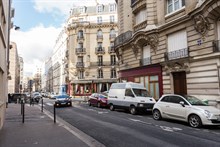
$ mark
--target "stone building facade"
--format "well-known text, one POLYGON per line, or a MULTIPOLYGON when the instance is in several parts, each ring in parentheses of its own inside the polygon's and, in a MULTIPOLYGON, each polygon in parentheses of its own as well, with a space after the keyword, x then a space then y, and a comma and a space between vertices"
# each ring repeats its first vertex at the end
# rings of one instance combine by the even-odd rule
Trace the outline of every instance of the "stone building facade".
POLYGON ((68 34, 67 46, 68 49, 66 53, 67 62, 66 66, 66 70, 68 74, 67 81, 69 84, 69 88, 70 95, 74 95, 79 96, 92 94, 90 93, 95 92, 100 92, 108 90, 111 84, 112 83, 117 82, 117 72, 118 66, 116 56, 114 49, 114 40, 118 32, 117 23, 117 16, 116 3, 106 5, 98 4, 95 6, 91 6, 87 7, 85 6, 74 8, 72 9, 70 18, 68 20, 67 32, 68 34))
POLYGON ((16 43, 12 42, 11 43, 10 42, 11 46, 9 53, 10 67, 9 65, 10 79, 8 82, 8 93, 19 93, 20 91, 20 64, 18 52, 16 43))
POLYGON ((122 16, 119 14, 119 22, 124 18, 123 22, 130 22, 132 26, 124 26, 123 31, 120 32, 121 28, 119 24, 119 34, 115 41, 115 49, 120 62, 119 73, 119 79, 129 81, 139 82, 144 84, 153 96, 157 99, 163 94, 171 93, 195 95, 202 99, 208 99, 210 103, 217 104, 220 100, 220 48, 219 44, 220 34, 220 0, 199 0, 195 1, 181 0, 133 0, 129 1, 130 8, 124 9, 123 5, 128 5, 128 0, 117 0, 118 11, 124 14, 128 14, 132 12, 131 16, 122 16))
POLYGON ((1 12, 0 19, 1 20, 0 27, 0 51, 0 129, 2 128, 5 117, 5 113, 8 94, 8 85, 9 67, 9 58, 10 40, 9 40, 11 24, 11 17, 13 17, 12 13, 11 12, 11 0, 6 0, 8 1, 2 0, 0 0, 0 10, 1 8, 0 14, 1 12))

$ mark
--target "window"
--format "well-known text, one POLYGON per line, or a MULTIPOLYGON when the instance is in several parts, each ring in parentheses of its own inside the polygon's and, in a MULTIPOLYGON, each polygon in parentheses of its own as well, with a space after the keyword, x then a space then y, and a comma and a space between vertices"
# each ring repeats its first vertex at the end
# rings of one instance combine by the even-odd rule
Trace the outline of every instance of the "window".
POLYGON ((102 17, 100 16, 98 17, 97 18, 97 22, 98 24, 102 23, 102 17))
POLYGON ((98 78, 103 78, 103 71, 104 70, 100 69, 98 71, 98 78))
POLYGON ((79 22, 82 23, 83 23, 84 18, 83 20, 83 18, 79 18, 79 22))
POLYGON ((79 43, 78 46, 79 49, 83 49, 83 43, 79 43))
POLYGON ((79 71, 78 79, 79 78, 80 79, 84 79, 84 71, 79 71))
POLYGON ((125 96, 134 97, 133 93, 132 93, 131 89, 126 89, 125 94, 125 96))
POLYGON ((110 17, 110 21, 112 24, 115 20, 114 19, 114 15, 111 15, 110 17))
POLYGON ((113 69, 111 71, 111 78, 116 78, 116 71, 117 70, 113 69))
POLYGON ((147 18, 147 13, 146 9, 143 9, 139 11, 135 16, 135 23, 136 25, 146 20, 147 18))
POLYGON ((116 5, 114 4, 110 4, 110 9, 109 7, 110 11, 111 12, 112 12, 116 11, 116 5))
POLYGON ((98 42, 97 46, 98 44, 98 51, 101 51, 102 49, 102 43, 100 42, 98 42))
POLYGON ((97 7, 97 11, 98 13, 103 12, 103 5, 98 5, 97 7))
POLYGON ((98 30, 97 35, 97 39, 103 39, 103 35, 102 30, 98 30))
POLYGON ((181 31, 176 32, 168 35, 168 50, 169 52, 178 50, 182 49, 187 48, 187 37, 186 32, 185 30, 181 30, 181 31))
POLYGON ((80 7, 79 10, 80 13, 85 13, 85 7, 80 7))
POLYGON ((217 30, 218 32, 217 31, 218 39, 219 41, 220 39, 220 18, 217 22, 217 30))
POLYGON ((111 59, 110 57, 111 65, 115 65, 116 63, 116 56, 114 55, 109 56, 111 57, 111 59))
POLYGON ((144 46, 143 49, 143 54, 142 58, 143 56, 142 61, 143 65, 149 65, 151 63, 150 56, 151 58, 150 47, 148 44, 148 46, 144 46))
POLYGON ((98 66, 102 66, 103 64, 103 56, 98 56, 98 66))
POLYGON ((81 29, 78 33, 78 39, 83 38, 83 31, 81 29))
POLYGON ((185 7, 185 0, 167 0, 167 10, 168 14, 172 12, 174 12, 183 7, 184 5, 185 7))

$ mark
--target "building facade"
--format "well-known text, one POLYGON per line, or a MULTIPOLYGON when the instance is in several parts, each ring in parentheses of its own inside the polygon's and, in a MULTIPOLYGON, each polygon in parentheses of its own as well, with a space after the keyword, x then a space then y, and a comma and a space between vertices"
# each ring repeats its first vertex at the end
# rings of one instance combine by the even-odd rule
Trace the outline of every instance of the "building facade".
POLYGON ((128 18, 126 15, 124 16, 119 13, 119 23, 123 18, 123 22, 130 22, 133 26, 125 26, 115 41, 115 49, 120 62, 119 76, 120 80, 139 82, 144 84, 153 96, 157 99, 163 94, 171 93, 195 95, 202 99, 207 99, 216 106, 220 100, 220 50, 219 46, 220 26, 219 20, 220 0, 200 0, 196 1, 176 0, 164 0, 160 1, 152 0, 130 0, 130 9, 124 9, 123 5, 127 5, 128 1, 126 0, 117 0, 118 8, 118 12, 124 12, 121 14, 132 11, 132 16, 128 18))
POLYGON ((11 0, 6 1, 4 0, 0 0, 0 7, 1 11, 0 20, 1 20, 0 27, 0 66, 0 107, 0 129, 2 128, 5 117, 5 112, 8 94, 8 86, 9 68, 9 58, 10 40, 9 40, 11 25, 11 17, 13 16, 11 13, 11 0))
POLYGON ((8 82, 8 93, 19 93, 20 91, 20 65, 18 52, 16 43, 12 42, 11 43, 11 47, 9 53, 9 57, 10 63, 9 70, 11 79, 8 82))
POLYGON ((19 87, 19 93, 23 93, 24 91, 25 84, 24 83, 24 78, 23 65, 24 65, 23 58, 21 57, 19 57, 19 63, 20 67, 19 65, 20 69, 19 67, 20 72, 19 70, 20 75, 20 79, 19 82, 20 80, 19 87))
POLYGON ((67 82, 69 83, 70 95, 79 96, 92 94, 90 93, 95 92, 102 92, 108 90, 111 84, 112 83, 117 82, 117 76, 118 64, 115 51, 114 50, 114 40, 118 32, 117 23, 117 14, 116 5, 117 4, 113 3, 108 5, 97 4, 96 6, 91 6, 89 7, 83 6, 72 9, 71 14, 67 22, 68 26, 67 27, 68 38, 67 43, 68 49, 66 53, 66 57, 68 60, 66 67, 68 75, 67 82))

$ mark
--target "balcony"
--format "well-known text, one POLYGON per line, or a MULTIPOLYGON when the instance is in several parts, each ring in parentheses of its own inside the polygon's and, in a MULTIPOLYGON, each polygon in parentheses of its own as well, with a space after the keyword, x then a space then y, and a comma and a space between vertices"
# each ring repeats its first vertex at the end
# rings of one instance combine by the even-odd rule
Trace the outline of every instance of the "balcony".
POLYGON ((151 57, 147 57, 147 58, 140 59, 140 65, 143 66, 151 64, 151 57))
POLYGON ((77 62, 76 64, 76 68, 84 68, 84 62, 77 62))
POLYGON ((106 61, 102 62, 98 61, 99 62, 90 62, 90 66, 113 66, 118 65, 118 62, 116 61, 106 61))
POLYGON ((84 48, 77 48, 76 47, 75 52, 77 55, 80 54, 85 54, 86 53, 86 49, 84 48))
POLYGON ((77 41, 81 41, 84 40, 84 36, 83 35, 79 35, 78 37, 77 35, 77 41))
POLYGON ((116 37, 114 43, 115 47, 118 47, 116 46, 122 45, 127 42, 132 38, 132 31, 128 31, 124 33, 119 35, 119 36, 116 37))
POLYGON ((220 52, 220 40, 216 40, 214 41, 213 42, 213 52, 220 52))
POLYGON ((189 56, 188 49, 189 48, 186 48, 178 50, 165 53, 164 56, 166 61, 177 59, 184 58, 189 56))
POLYGON ((102 39, 101 40, 103 39, 103 35, 97 35, 96 39, 97 37, 97 41, 98 40, 102 39))
POLYGON ((111 53, 115 53, 114 46, 110 46, 109 48, 108 46, 108 53, 110 54, 111 53))
POLYGON ((103 47, 98 47, 95 49, 95 53, 98 54, 105 54, 105 48, 103 47))

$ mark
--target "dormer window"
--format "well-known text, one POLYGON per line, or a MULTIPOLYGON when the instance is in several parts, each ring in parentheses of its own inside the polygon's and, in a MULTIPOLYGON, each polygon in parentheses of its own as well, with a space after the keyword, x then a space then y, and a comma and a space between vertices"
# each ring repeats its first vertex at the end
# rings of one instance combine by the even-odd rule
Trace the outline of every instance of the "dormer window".
POLYGON ((167 12, 168 14, 176 11, 180 9, 184 6, 185 6, 185 0, 167 0, 167 12))
POLYGON ((114 4, 110 4, 109 7, 109 11, 111 12, 115 12, 116 10, 116 5, 114 4))
POLYGON ((85 13, 85 7, 80 7, 79 10, 80 13, 85 13))
POLYGON ((104 9, 103 5, 98 5, 97 8, 97 12, 99 13, 103 12, 103 7, 104 9))

